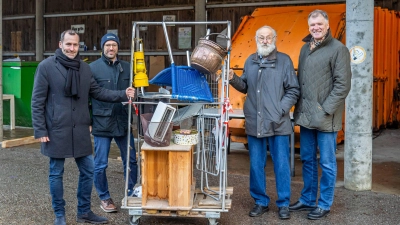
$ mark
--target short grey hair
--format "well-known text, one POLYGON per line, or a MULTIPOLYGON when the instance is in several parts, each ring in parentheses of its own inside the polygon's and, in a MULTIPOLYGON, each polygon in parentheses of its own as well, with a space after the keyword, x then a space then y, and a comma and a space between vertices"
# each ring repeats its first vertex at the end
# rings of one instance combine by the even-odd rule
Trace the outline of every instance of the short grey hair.
POLYGON ((258 40, 259 31, 262 29, 267 28, 271 30, 273 34, 274 37, 278 36, 277 35, 275 30, 270 26, 265 25, 261 27, 256 31, 256 41, 258 41, 257 38, 258 40))
POLYGON ((317 10, 312 11, 309 15, 308 17, 308 21, 311 18, 315 18, 319 16, 319 15, 323 16, 326 21, 329 22, 329 18, 326 12, 322 10, 317 9, 317 10))
POLYGON ((63 42, 65 35, 65 34, 74 35, 78 35, 78 39, 79 37, 79 36, 74 30, 68 29, 70 30, 65 30, 65 31, 61 33, 60 37, 60 41, 63 42))

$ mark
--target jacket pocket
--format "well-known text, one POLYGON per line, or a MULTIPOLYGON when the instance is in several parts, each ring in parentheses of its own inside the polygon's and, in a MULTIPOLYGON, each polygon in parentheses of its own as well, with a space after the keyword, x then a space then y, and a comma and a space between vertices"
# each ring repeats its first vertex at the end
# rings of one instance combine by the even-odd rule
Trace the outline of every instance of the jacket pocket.
POLYGON ((61 115, 66 115, 63 112, 62 108, 58 106, 57 105, 55 97, 55 94, 52 94, 51 103, 49 108, 51 109, 51 119, 53 126, 56 126, 58 123, 59 119, 61 115))
POLYGON ((108 108, 103 108, 105 109, 93 109, 93 115, 98 116, 111 116, 112 112, 112 109, 108 108))
POLYGON ((93 129, 97 131, 110 131, 113 129, 112 126, 112 119, 111 117, 112 113, 112 109, 108 108, 102 108, 98 109, 93 109, 92 115, 93 113, 93 129))
POLYGON ((332 129, 332 116, 325 112, 320 104, 317 104, 314 109, 314 112, 311 117, 310 124, 310 128, 314 128, 321 131, 328 131, 332 129))

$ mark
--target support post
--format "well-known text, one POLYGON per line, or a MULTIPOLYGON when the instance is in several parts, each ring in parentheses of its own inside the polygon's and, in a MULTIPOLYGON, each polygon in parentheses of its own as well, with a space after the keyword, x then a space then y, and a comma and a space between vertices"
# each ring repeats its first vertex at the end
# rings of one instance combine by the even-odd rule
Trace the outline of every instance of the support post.
MULTIPOLYGON (((196 0, 195 3, 195 21, 206 21, 206 0, 196 0)), ((203 25, 195 25, 195 45, 196 47, 199 39, 199 38, 204 37, 206 34, 206 26, 205 24, 203 25)))
POLYGON ((36 43, 36 61, 42 61, 44 56, 44 21, 43 17, 44 5, 44 0, 36 0, 36 12, 35 16, 36 36, 35 35, 36 43))
POLYGON ((2 29, 3 25, 2 21, 3 16, 2 15, 2 5, 2 0, 0 0, 0 69, 1 67, 0 74, 0 100, 1 98, 0 105, 0 141, 3 141, 3 100, 2 102, 3 96, 3 84, 2 79, 3 75, 2 71, 3 65, 3 50, 2 33, 2 29))
POLYGON ((373 84, 373 54, 374 48, 373 44, 374 26, 374 1, 370 0, 361 1, 357 0, 346 0, 346 44, 350 51, 352 76, 352 83, 350 92, 346 100, 345 121, 345 138, 344 161, 344 185, 346 189, 358 191, 371 190, 372 182, 372 128, 373 84))

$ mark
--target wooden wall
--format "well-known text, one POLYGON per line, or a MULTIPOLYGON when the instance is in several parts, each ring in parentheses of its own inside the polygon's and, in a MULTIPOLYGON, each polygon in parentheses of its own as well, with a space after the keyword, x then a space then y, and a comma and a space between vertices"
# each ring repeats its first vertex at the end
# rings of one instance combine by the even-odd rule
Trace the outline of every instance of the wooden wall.
MULTIPOLYGON (((127 53, 120 58, 127 60, 131 57, 127 55, 130 51, 131 45, 132 21, 162 21, 162 15, 176 15, 176 21, 195 21, 195 10, 189 10, 130 13, 113 13, 106 15, 64 16, 71 13, 99 12, 121 10, 145 10, 159 8, 169 8, 183 6, 195 7, 195 0, 145 0, 141 1, 121 0, 87 0, 83 1, 79 0, 62 1, 58 0, 45 0, 44 11, 45 16, 44 21, 44 44, 46 57, 54 52, 58 46, 60 32, 70 28, 74 24, 85 24, 85 33, 80 35, 81 40, 88 46, 89 52, 93 50, 94 45, 100 50, 100 38, 110 29, 118 29, 118 35, 121 41, 120 52, 127 53), (57 17, 47 17, 53 14, 61 14, 57 17)), ((24 56, 20 53, 35 53, 35 0, 14 0, 10 1, 3 1, 3 59, 10 58, 14 53, 19 54, 22 59, 28 61, 35 61, 35 56, 24 56), (26 16, 29 18, 17 19, 8 17, 26 16), (7 57, 4 53, 9 53, 7 57)), ((250 14, 260 6, 212 7, 220 4, 249 3, 257 3, 274 2, 274 0, 233 0, 229 1, 207 0, 207 20, 212 21, 231 21, 232 36, 239 25, 242 17, 250 14)), ((149 26, 147 31, 140 33, 145 45, 144 52, 155 51, 167 52, 165 42, 161 27, 149 26)), ((178 49, 178 26, 167 28, 170 35, 170 41, 173 51, 183 51, 178 49)), ((397 1, 389 0, 374 1, 376 5, 392 9, 397 6, 397 1)), ((213 32, 221 32, 224 27, 220 26, 210 26, 213 32)), ((184 56, 177 56, 175 60, 178 64, 186 61, 184 56)), ((90 61, 97 59, 98 55, 83 56, 90 61)), ((195 30, 192 25, 192 46, 195 46, 194 34, 195 30)), ((167 55, 165 64, 169 63, 167 55)), ((276 1, 281 3, 285 1, 276 1)))
MULTIPOLYGON (((31 51, 35 51, 35 18, 29 18, 27 19, 3 20, 3 52, 11 51, 16 52, 31 51)), ((35 0, 14 0, 12 1, 3 1, 3 18, 9 16, 31 16, 35 14, 35 0)))
POLYGON ((127 9, 146 8, 169 7, 173 6, 194 5, 195 0, 133 0, 102 0, 104 1, 96 0, 88 0, 84 1, 80 0, 70 0, 66 1, 50 0, 46 1, 45 11, 48 13, 60 13, 73 12, 97 10, 114 10, 127 9))

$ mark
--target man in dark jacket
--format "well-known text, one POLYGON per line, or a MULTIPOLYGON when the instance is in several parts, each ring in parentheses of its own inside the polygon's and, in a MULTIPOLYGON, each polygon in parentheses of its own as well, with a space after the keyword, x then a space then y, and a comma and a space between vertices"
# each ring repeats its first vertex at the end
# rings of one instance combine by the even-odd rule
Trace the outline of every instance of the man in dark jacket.
POLYGON ((102 88, 97 84, 93 77, 88 64, 79 59, 79 36, 72 29, 62 32, 59 44, 59 49, 55 50, 55 55, 46 59, 39 64, 35 76, 31 103, 32 113, 32 120, 34 131, 34 136, 41 141, 41 153, 49 157, 49 183, 53 209, 56 217, 54 224, 59 225, 65 225, 65 201, 63 197, 63 178, 65 158, 74 158, 80 173, 77 192, 78 203, 77 210, 77 222, 82 223, 86 222, 99 224, 108 222, 107 218, 96 215, 90 209, 94 167, 90 131, 90 117, 88 104, 89 96, 99 100, 116 102, 127 101, 129 97, 134 97, 135 93, 134 88, 130 87, 122 91, 113 91, 102 88))
MULTIPOLYGON (((127 145, 128 139, 127 135, 128 127, 128 105, 123 105, 120 103, 111 103, 92 99, 92 124, 93 128, 92 133, 94 136, 94 150, 95 154, 94 159, 95 166, 94 173, 94 184, 101 202, 100 207, 106 212, 116 212, 117 208, 110 195, 106 173, 108 165, 108 159, 111 141, 114 139, 119 148, 124 170, 124 176, 126 179, 127 145)), ((101 39, 102 54, 100 58, 89 65, 95 79, 100 86, 112 90, 123 90, 130 86, 130 64, 117 58, 120 43, 119 39, 115 34, 107 33, 101 39)), ((133 137, 134 136, 130 136, 130 153, 129 166, 131 170, 128 175, 128 195, 132 195, 137 178, 137 165, 133 137)))
POLYGON ((250 160, 250 193, 256 202, 254 208, 250 211, 249 216, 259 216, 268 211, 268 207, 270 199, 266 192, 266 184, 265 171, 267 156, 267 141, 274 165, 274 169, 276 180, 276 187, 278 198, 275 203, 279 208, 279 219, 289 219, 290 215, 288 207, 290 202, 290 184, 291 182, 289 160, 290 155, 289 150, 289 136, 293 131, 289 113, 291 108, 297 101, 299 94, 299 85, 292 62, 289 56, 276 50, 276 34, 275 30, 268 26, 264 26, 257 30, 255 38, 257 42, 257 52, 249 56, 245 63, 242 76, 238 77, 230 69, 229 79, 232 86, 239 91, 247 95, 243 109, 246 121, 245 126, 248 141, 250 160))
POLYGON ((300 152, 303 165, 303 177, 304 185, 300 199, 289 207, 290 211, 311 211, 308 215, 308 219, 319 219, 327 215, 333 202, 337 171, 336 156, 335 157, 337 132, 342 129, 342 116, 344 108, 345 99, 350 90, 351 84, 351 78, 350 55, 348 49, 339 41, 333 38, 330 33, 328 15, 323 10, 315 10, 309 14, 308 20, 309 30, 310 34, 307 39, 307 43, 302 47, 299 58, 298 76, 301 89, 301 95, 296 105, 294 115, 295 123, 300 125, 300 152), (320 197, 316 206, 316 202, 318 191, 318 167, 317 156, 318 148, 320 157, 319 162, 322 170, 322 174, 320 182, 320 197))

